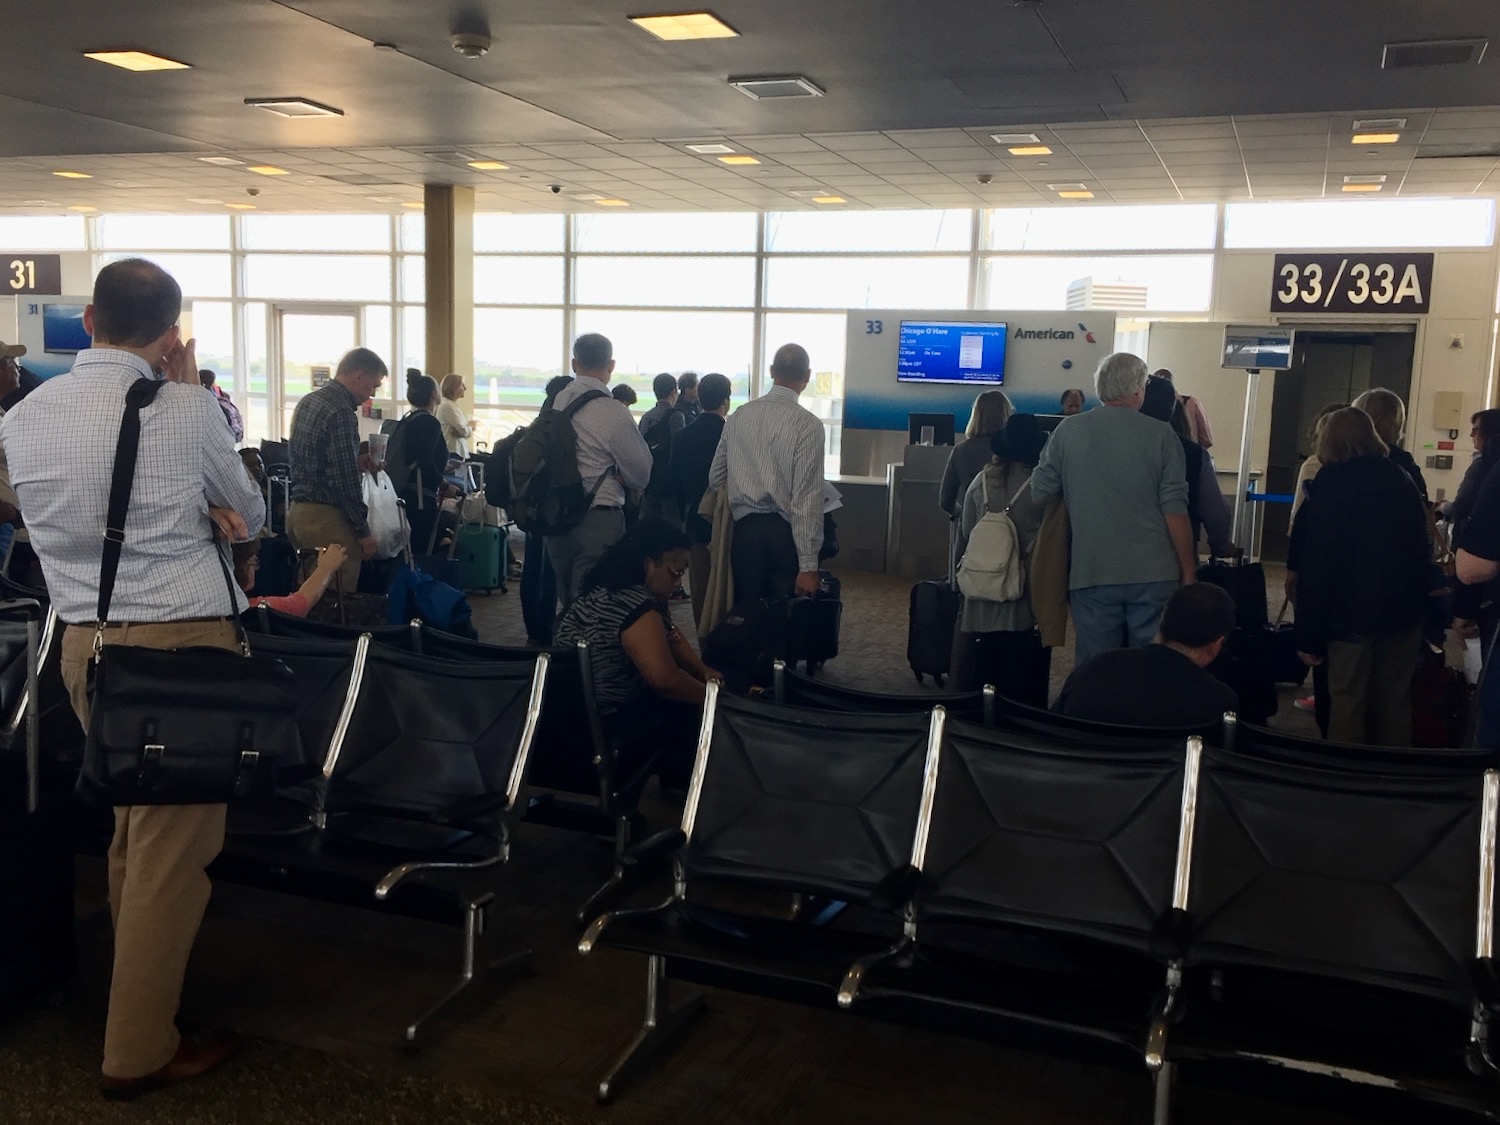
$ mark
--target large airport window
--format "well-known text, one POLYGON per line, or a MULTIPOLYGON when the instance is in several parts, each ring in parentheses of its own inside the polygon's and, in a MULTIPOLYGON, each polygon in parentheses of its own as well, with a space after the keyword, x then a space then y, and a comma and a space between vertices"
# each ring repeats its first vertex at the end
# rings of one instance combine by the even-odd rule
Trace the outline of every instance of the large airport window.
POLYGON ((399 384, 393 379, 390 395, 398 404, 404 402, 405 391, 404 370, 410 366, 426 371, 426 311, 424 305, 406 305, 400 309, 400 335, 399 348, 401 355, 399 362, 390 364, 391 370, 403 372, 399 384))
POLYGON ((986 213, 988 232, 986 247, 993 250, 1036 251, 1167 249, 1213 250, 1216 238, 1217 208, 1213 203, 1151 206, 1048 207, 992 210, 986 213))
POLYGON ((163 250, 229 250, 231 245, 230 228, 231 218, 227 215, 108 214, 97 217, 97 239, 99 248, 107 250, 125 250, 144 247, 163 250))
POLYGON ((755 302, 755 260, 751 255, 736 257, 604 257, 582 256, 575 259, 574 298, 577 304, 629 306, 752 306, 755 302))
POLYGON ((239 390, 234 361, 233 305, 226 301, 195 301, 191 308, 191 335, 196 341, 196 354, 199 368, 213 370, 216 374, 215 384, 231 395, 239 390))
POLYGON ((0 245, 9 250, 23 250, 82 251, 88 248, 86 221, 82 215, 59 216, 55 215, 38 216, 0 216, 0 245))
POLYGON ((257 254, 245 254, 245 295, 256 298, 290 300, 386 301, 391 299, 391 272, 389 256, 383 255, 343 255, 257 254))
POLYGON ((765 302, 768 306, 812 308, 968 308, 969 299, 969 258, 965 256, 939 257, 767 257, 765 302))
POLYGON ((1369 199, 1301 202, 1238 203, 1226 205, 1224 246, 1228 249, 1270 249, 1394 247, 1482 247, 1494 244, 1495 204, 1494 199, 1369 199))
POLYGON ((971 210, 862 211, 834 212, 833 211, 767 213, 765 217, 765 247, 768 252, 920 252, 967 251, 971 247, 973 215, 971 210))
POLYGON ((477 419, 478 429, 474 439, 491 443, 533 419, 542 402, 546 381, 562 373, 563 337, 563 311, 480 308, 474 314, 474 363, 468 398, 460 406, 477 419))
POLYGON ((398 300, 424 302, 426 298, 425 285, 425 255, 410 254, 399 257, 399 281, 398 300))
POLYGON ((474 301, 479 304, 533 304, 538 305, 561 304, 564 298, 563 285, 564 268, 562 256, 507 256, 475 255, 474 260, 474 301))
MULTIPOLYGON (((389 251, 391 247, 391 218, 385 215, 341 215, 337 214, 293 215, 245 215, 241 219, 241 243, 246 250, 331 251, 389 251)), ((336 296, 348 296, 334 291, 336 296)))
POLYGON ((421 253, 425 252, 425 213, 408 213, 400 216, 398 220, 398 250, 421 253))
POLYGON ((576 314, 576 332, 601 332, 612 339, 616 363, 615 382, 625 382, 635 388, 644 406, 652 405, 651 379, 660 372, 678 373, 689 370, 702 374, 715 371, 730 377, 734 398, 743 403, 749 388, 749 369, 753 350, 754 316, 749 312, 718 312, 579 309, 576 314))
POLYGON ((755 251, 756 245, 756 217, 754 213, 626 213, 622 214, 581 214, 574 217, 574 249, 581 253, 631 252, 659 253, 755 251))
POLYGON ((1119 311, 1160 311, 1191 312, 1208 310, 1212 301, 1213 255, 1167 255, 1138 255, 1103 257, 1046 257, 998 256, 985 258, 987 281, 985 308, 1024 310, 1107 309, 1119 311))
POLYGON ((268 396, 269 392, 268 367, 268 309, 265 303, 251 301, 244 306, 244 319, 245 331, 243 347, 247 387, 237 388, 236 402, 245 421, 247 445, 256 445, 261 439, 270 437, 268 396))
POLYGON ((475 253, 491 253, 561 252, 564 248, 566 215, 481 213, 474 216, 473 243, 475 253))
POLYGON ((100 255, 99 266, 124 258, 139 257, 154 262, 169 273, 179 284, 185 298, 228 298, 232 295, 231 256, 226 253, 162 253, 147 251, 143 252, 116 252, 100 255))
MULTIPOLYGON (((374 304, 364 306, 361 345, 369 348, 386 361, 391 370, 396 370, 393 331, 393 317, 392 306, 385 304, 374 304)), ((377 400, 390 398, 398 392, 393 389, 394 380, 389 378, 376 395, 377 400)))

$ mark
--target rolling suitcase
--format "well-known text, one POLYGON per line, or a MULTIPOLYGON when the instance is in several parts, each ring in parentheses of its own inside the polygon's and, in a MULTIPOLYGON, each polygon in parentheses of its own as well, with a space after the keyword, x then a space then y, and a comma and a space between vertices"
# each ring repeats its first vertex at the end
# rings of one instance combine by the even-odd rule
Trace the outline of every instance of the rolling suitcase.
POLYGON ((920 581, 912 588, 910 597, 907 659, 918 682, 923 682, 923 675, 931 675, 940 688, 949 670, 954 633, 963 597, 951 581, 920 581))
POLYGON ((499 528, 488 524, 465 523, 458 527, 456 556, 461 568, 461 587, 466 590, 480 590, 487 593, 496 589, 505 591, 505 577, 502 561, 502 536, 499 528))
POLYGON ((828 571, 820 571, 820 591, 810 599, 794 599, 790 612, 802 615, 806 622, 789 626, 789 638, 800 638, 801 651, 789 649, 786 658, 788 664, 793 666, 799 659, 805 662, 807 673, 811 676, 826 661, 838 656, 842 609, 840 580, 828 571))
POLYGON ((1259 632, 1270 627, 1265 574, 1260 562, 1212 560, 1199 567, 1197 574, 1198 581, 1212 584, 1227 590, 1236 605, 1236 627, 1247 632, 1259 632))

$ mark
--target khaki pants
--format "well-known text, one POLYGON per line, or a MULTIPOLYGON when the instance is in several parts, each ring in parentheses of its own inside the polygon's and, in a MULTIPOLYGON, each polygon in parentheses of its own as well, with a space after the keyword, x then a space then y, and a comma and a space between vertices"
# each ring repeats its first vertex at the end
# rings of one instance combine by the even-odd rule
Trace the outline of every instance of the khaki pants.
MULTIPOLYGON (((115 809, 115 831, 108 855, 109 900, 116 938, 102 1070, 112 1078, 135 1078, 154 1072, 173 1058, 181 1039, 175 1025, 187 962, 212 888, 204 868, 220 853, 225 835, 226 805, 124 806, 115 809)), ((197 646, 238 650, 235 626, 229 621, 128 624, 107 628, 104 642, 162 649, 197 646)), ((63 636, 61 672, 73 706, 85 728, 90 724, 87 679, 95 627, 72 624, 63 636)))
POLYGON ((291 503, 286 520, 287 532, 293 546, 299 550, 320 548, 333 543, 343 544, 349 554, 339 573, 343 592, 353 593, 357 590, 363 556, 363 548, 344 514, 334 506, 303 501, 291 503))
POLYGON ((1330 698, 1330 712, 1327 738, 1334 741, 1369 745, 1410 746, 1413 734, 1412 707, 1412 683, 1421 642, 1420 623, 1399 631, 1366 639, 1330 641, 1327 646, 1328 687, 1330 698))

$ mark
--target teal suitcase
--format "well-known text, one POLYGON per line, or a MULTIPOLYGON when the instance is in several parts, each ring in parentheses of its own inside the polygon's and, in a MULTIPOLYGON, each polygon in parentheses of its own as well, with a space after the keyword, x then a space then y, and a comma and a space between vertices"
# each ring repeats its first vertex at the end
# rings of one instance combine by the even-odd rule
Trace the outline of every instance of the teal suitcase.
POLYGON ((502 563, 502 549, 501 530, 497 527, 480 524, 461 524, 457 530, 456 555, 461 567, 464 590, 505 590, 505 575, 502 563))

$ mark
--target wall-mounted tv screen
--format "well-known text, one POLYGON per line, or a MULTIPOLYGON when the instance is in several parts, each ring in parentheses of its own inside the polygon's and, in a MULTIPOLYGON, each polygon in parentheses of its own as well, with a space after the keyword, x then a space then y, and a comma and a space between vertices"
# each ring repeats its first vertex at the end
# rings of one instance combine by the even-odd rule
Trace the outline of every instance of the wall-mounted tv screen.
POLYGON ((44 304, 43 309, 43 350, 50 354, 68 354, 91 348, 91 338, 83 324, 84 305, 44 304))
POLYGON ((996 385, 1003 383, 1007 346, 1007 324, 995 322, 903 321, 899 328, 897 377, 899 382, 996 385))

